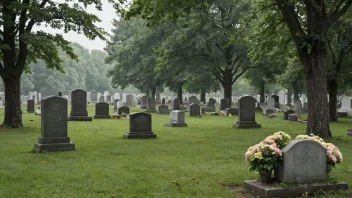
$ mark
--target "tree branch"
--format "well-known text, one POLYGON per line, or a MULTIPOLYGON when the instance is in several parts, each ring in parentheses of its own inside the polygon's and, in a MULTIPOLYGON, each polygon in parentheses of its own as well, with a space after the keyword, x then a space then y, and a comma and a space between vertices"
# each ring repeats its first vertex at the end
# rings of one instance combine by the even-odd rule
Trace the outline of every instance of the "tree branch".
POLYGON ((259 68, 256 66, 252 66, 254 67, 247 67, 242 70, 242 72, 241 72, 237 75, 236 76, 232 81, 232 84, 237 81, 237 79, 243 75, 248 69, 255 68, 259 68))
MULTIPOLYGON (((30 32, 32 29, 36 21, 33 19, 31 19, 28 24, 26 28, 25 29, 26 32, 30 32)), ((39 6, 39 8, 43 8, 49 0, 43 0, 39 6)))
POLYGON ((348 0, 340 10, 338 9, 341 7, 343 0, 341 0, 340 4, 339 5, 334 12, 333 11, 329 17, 328 15, 328 19, 329 25, 330 26, 334 23, 342 16, 346 13, 351 6, 352 4, 352 0, 348 0))

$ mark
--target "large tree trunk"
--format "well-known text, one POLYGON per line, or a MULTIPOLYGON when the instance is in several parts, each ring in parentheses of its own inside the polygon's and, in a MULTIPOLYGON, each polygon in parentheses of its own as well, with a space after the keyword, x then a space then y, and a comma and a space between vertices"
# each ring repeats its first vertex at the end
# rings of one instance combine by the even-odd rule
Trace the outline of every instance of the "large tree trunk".
POLYGON ((5 88, 5 112, 4 121, 2 125, 0 126, 5 127, 16 128, 21 127, 23 126, 22 119, 21 103, 20 98, 20 79, 21 75, 14 72, 12 73, 6 74, 2 76, 5 88))
POLYGON ((337 122, 338 121, 337 112, 337 93, 338 85, 335 79, 333 80, 328 80, 328 84, 329 100, 329 120, 333 122, 337 122))
POLYGON ((151 98, 155 100, 156 99, 155 95, 156 97, 156 86, 152 86, 150 89, 150 95, 151 93, 150 98, 151 98))
POLYGON ((261 80, 260 85, 260 103, 264 104, 265 102, 265 81, 263 80, 261 80))
POLYGON ((329 126, 329 113, 327 95, 327 77, 325 59, 325 55, 324 51, 321 47, 319 50, 312 50, 312 52, 305 57, 304 62, 305 73, 306 77, 307 93, 309 103, 308 108, 308 119, 306 131, 306 135, 312 134, 317 135, 321 137, 332 137, 329 126))
POLYGON ((177 86, 177 97, 179 100, 181 105, 182 103, 183 105, 183 88, 182 90, 183 83, 181 82, 179 82, 177 86))
POLYGON ((202 103, 203 102, 205 105, 206 101, 206 96, 205 89, 201 89, 200 99, 202 103))
POLYGON ((223 81, 221 83, 223 87, 224 91, 224 98, 226 98, 230 100, 231 102, 232 100, 232 83, 233 77, 231 73, 231 70, 229 69, 225 69, 225 71, 223 77, 223 81))

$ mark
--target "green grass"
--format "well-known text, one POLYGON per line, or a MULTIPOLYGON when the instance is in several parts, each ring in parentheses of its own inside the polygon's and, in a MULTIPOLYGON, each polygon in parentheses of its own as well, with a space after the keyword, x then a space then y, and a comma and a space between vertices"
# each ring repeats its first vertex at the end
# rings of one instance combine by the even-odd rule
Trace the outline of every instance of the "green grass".
MULTIPOLYGON (((170 119, 168 115, 152 115, 152 128, 158 139, 136 140, 123 139, 122 135, 128 131, 129 124, 128 120, 94 120, 90 122, 68 122, 68 133, 76 147, 76 151, 51 153, 32 153, 33 148, 40 134, 40 117, 33 114, 23 113, 24 128, 18 129, 0 129, 0 197, 37 197, 109 197, 113 195, 117 197, 241 197, 240 193, 227 189, 226 186, 242 186, 244 180, 257 178, 258 174, 250 172, 244 161, 244 154, 248 147, 254 145, 269 135, 280 130, 288 133, 293 137, 304 132, 306 124, 283 122, 281 113, 277 113, 278 118, 270 120, 259 114, 256 115, 257 122, 262 125, 262 129, 233 129, 232 125, 238 120, 234 117, 206 116, 199 118, 186 117, 187 128, 167 128, 162 125, 170 119), (173 181, 177 181, 178 187, 173 181)), ((352 119, 341 119, 341 122, 330 125, 334 138, 325 140, 338 146, 344 155, 344 163, 332 170, 332 176, 340 181, 352 182, 352 156, 351 149, 352 137, 346 136, 346 128, 351 127, 352 119)), ((335 195, 330 197, 346 197, 346 192, 335 195)), ((93 105, 89 109, 90 116, 94 114, 93 105)), ((0 120, 3 120, 3 109, 0 109, 0 120)), ((139 111, 136 107, 133 111, 139 111)))

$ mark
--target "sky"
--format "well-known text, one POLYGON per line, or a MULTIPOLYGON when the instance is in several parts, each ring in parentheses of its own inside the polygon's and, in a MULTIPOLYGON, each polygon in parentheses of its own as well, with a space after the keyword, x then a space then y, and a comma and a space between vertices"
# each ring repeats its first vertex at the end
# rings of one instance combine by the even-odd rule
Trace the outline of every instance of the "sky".
MULTIPOLYGON (((78 34, 74 32, 64 33, 62 31, 50 28, 51 27, 37 26, 38 27, 33 30, 42 30, 49 33, 55 33, 63 34, 63 37, 67 40, 71 42, 76 42, 85 47, 86 48, 91 49, 89 50, 96 49, 103 50, 106 44, 107 43, 99 38, 94 39, 96 40, 90 40, 83 35, 85 34, 78 34)), ((99 27, 103 27, 106 32, 111 33, 112 23, 113 18, 117 19, 117 14, 115 13, 115 9, 113 8, 111 4, 108 3, 103 0, 103 11, 99 11, 93 6, 88 7, 87 10, 90 13, 94 14, 100 18, 102 22, 95 24, 99 27)))

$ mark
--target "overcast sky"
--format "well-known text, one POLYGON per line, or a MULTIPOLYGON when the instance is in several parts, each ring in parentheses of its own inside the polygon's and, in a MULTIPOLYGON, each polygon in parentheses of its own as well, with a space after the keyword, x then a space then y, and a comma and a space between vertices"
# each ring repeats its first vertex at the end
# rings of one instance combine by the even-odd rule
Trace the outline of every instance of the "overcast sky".
MULTIPOLYGON (((103 50, 106 44, 106 42, 98 38, 94 40, 90 40, 85 37, 84 34, 78 34, 74 32, 64 33, 63 32, 63 31, 56 30, 48 27, 38 26, 35 30, 43 30, 50 33, 58 33, 63 34, 64 38, 72 42, 76 42, 88 49, 96 49, 103 50)), ((87 12, 94 14, 99 17, 99 18, 103 21, 95 25, 103 28, 109 33, 111 33, 112 24, 112 20, 117 18, 117 16, 114 9, 111 4, 107 3, 103 0, 103 11, 98 11, 95 7, 91 6, 87 8, 87 12)))

